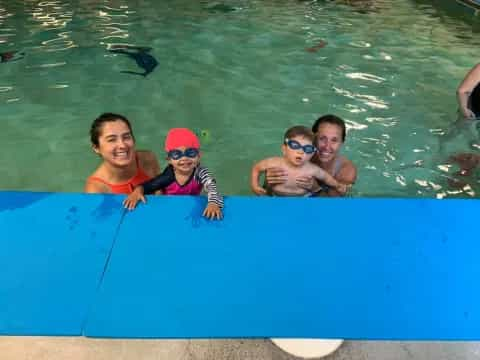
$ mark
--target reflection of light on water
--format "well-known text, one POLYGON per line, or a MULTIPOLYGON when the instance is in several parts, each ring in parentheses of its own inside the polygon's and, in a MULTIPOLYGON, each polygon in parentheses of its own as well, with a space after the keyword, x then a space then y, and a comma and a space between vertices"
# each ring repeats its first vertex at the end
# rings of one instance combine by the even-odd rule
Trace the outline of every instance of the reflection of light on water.
POLYGON ((423 187, 427 187, 428 185, 427 181, 418 179, 415 179, 414 182, 423 187))
POLYGON ((380 101, 378 102, 374 102, 368 101, 364 103, 373 108, 384 109, 388 109, 388 106, 384 103, 380 101))
POLYGON ((69 85, 65 84, 56 84, 54 85, 50 85, 49 88, 56 89, 60 89, 69 87, 69 85))
POLYGON ((357 79, 375 82, 376 83, 380 83, 386 80, 386 79, 372 74, 364 73, 360 73, 356 72, 358 73, 349 73, 345 74, 346 77, 352 79, 357 79))
POLYGON ((380 54, 383 58, 384 60, 391 61, 392 59, 392 57, 388 54, 384 52, 381 52, 380 54))
POLYGON ((356 47, 368 48, 371 47, 371 44, 367 42, 350 42, 349 45, 356 47))
POLYGON ((464 193, 472 197, 476 196, 475 195, 475 192, 468 183, 462 189, 454 190, 449 190, 435 194, 437 199, 442 199, 449 195, 459 195, 463 193, 464 193))
POLYGON ((373 108, 386 109, 390 108, 389 107, 387 102, 382 100, 375 96, 355 93, 355 94, 347 90, 338 88, 337 87, 333 87, 334 91, 338 94, 342 95, 348 98, 355 99, 361 101, 366 105, 373 108))
POLYGON ((45 50, 48 51, 57 51, 66 50, 70 48, 77 47, 77 46, 69 37, 70 31, 68 32, 64 32, 57 34, 57 38, 52 39, 44 41, 43 40, 41 44, 46 46, 50 46, 53 44, 54 47, 50 49, 45 50))
POLYGON ((346 126, 348 130, 353 129, 358 130, 362 130, 368 128, 368 125, 362 124, 359 123, 351 120, 345 120, 346 126))
POLYGON ((429 132, 435 135, 444 135, 445 133, 445 131, 443 129, 439 128, 437 129, 429 129, 429 132))
POLYGON ((369 117, 365 118, 365 120, 370 123, 377 123, 382 126, 387 127, 395 126, 397 123, 397 122, 394 117, 384 117, 386 118, 378 117, 369 117))
POLYGON ((49 63, 47 64, 33 65, 28 68, 47 68, 61 66, 66 65, 66 62, 60 62, 56 63, 49 63))
POLYGON ((453 165, 444 164, 442 165, 437 165, 437 168, 442 171, 447 172, 449 172, 449 170, 452 166, 453 165))
MULTIPOLYGON (((107 35, 101 38, 102 39, 118 38, 122 38, 124 39, 129 37, 129 36, 128 32, 122 29, 114 27, 105 27, 105 30, 110 30, 110 33, 107 35)), ((104 32, 104 30, 101 31, 104 32)))
POLYGON ((357 113, 366 112, 367 110, 359 106, 352 104, 347 104, 346 106, 349 112, 353 113, 357 113))
POLYGON ((386 146, 386 141, 382 139, 380 139, 369 137, 364 137, 359 140, 359 141, 365 144, 373 144, 371 143, 378 145, 386 146))
POLYGON ((414 182, 423 187, 427 188, 431 188, 436 191, 442 189, 442 186, 431 181, 428 181, 419 179, 415 179, 414 182))
POLYGON ((395 179, 397 183, 398 183, 403 186, 404 186, 408 185, 406 183, 405 177, 404 177, 401 175, 397 175, 395 179))
POLYGON ((391 160, 393 161, 397 159, 389 152, 391 151, 387 151, 385 155, 391 160))

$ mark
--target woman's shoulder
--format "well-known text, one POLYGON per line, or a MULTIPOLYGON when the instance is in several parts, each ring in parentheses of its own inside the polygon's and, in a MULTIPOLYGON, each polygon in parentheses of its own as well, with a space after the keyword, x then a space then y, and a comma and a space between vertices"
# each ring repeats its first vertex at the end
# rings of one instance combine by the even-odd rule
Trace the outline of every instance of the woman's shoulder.
POLYGON ((139 163, 140 167, 150 176, 152 177, 157 176, 160 172, 160 167, 159 162, 156 156, 152 151, 146 150, 137 150, 136 153, 139 163))
POLYGON ((347 158, 343 156, 341 156, 340 161, 341 161, 339 169, 336 176, 337 180, 348 183, 353 183, 356 181, 357 175, 357 169, 353 162, 347 158))
POLYGON ((111 191, 110 187, 107 185, 102 174, 102 169, 103 168, 99 167, 87 178, 85 184, 84 188, 84 192, 89 193, 110 193, 111 191))
POLYGON ((136 152, 137 158, 138 156, 139 161, 149 162, 154 161, 158 161, 156 156, 152 151, 148 150, 137 150, 136 152))

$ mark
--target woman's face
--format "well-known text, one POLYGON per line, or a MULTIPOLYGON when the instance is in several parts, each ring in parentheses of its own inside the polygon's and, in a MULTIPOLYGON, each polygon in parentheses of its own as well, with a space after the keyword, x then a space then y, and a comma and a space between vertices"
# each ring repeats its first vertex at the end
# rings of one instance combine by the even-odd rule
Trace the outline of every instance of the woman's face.
POLYGON ((121 120, 105 122, 101 128, 98 147, 94 145, 93 147, 94 151, 102 157, 106 161, 117 167, 122 167, 130 165, 135 160, 135 145, 132 133, 130 131, 126 123, 121 120))
POLYGON ((316 139, 317 152, 317 156, 321 163, 332 161, 336 157, 340 149, 343 144, 342 137, 342 129, 338 125, 329 123, 322 123, 318 128, 316 135, 317 141, 316 139))

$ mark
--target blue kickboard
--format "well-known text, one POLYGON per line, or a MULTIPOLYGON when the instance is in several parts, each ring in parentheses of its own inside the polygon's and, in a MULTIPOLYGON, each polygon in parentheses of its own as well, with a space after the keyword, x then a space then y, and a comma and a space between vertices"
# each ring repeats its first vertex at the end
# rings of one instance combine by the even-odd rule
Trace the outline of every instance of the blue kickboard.
POLYGON ((103 272, 107 257, 111 249, 113 239, 123 213, 120 204, 120 199, 113 196, 96 196, 81 194, 64 194, 21 192, 0 192, 0 294, 0 335, 81 335, 86 316, 103 272))
POLYGON ((225 221, 211 223, 200 216, 206 199, 198 197, 163 197, 149 197, 148 202, 125 216, 103 281, 84 330, 84 335, 92 337, 133 338, 186 338, 281 337, 414 340, 480 340, 480 244, 476 233, 480 202, 468 200, 243 198, 233 197, 226 198, 225 221))

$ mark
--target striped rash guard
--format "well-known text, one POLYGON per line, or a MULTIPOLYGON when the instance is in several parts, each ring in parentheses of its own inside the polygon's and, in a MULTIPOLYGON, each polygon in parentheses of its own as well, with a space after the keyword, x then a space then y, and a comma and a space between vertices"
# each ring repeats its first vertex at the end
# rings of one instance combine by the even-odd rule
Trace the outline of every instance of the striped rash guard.
POLYGON ((204 188, 207 193, 208 202, 213 203, 222 208, 223 206, 223 196, 218 192, 215 179, 206 167, 199 166, 195 169, 190 177, 185 184, 181 185, 176 180, 174 170, 172 165, 168 165, 163 172, 163 173, 142 184, 144 192, 144 194, 151 194, 160 189, 164 195, 199 195, 204 188))

